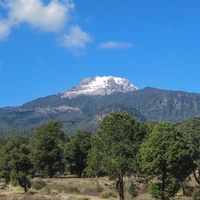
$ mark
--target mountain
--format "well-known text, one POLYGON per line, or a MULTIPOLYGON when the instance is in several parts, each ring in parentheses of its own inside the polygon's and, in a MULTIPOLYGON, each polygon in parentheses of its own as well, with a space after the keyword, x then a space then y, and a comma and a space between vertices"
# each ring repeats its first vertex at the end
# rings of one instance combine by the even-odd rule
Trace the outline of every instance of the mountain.
POLYGON ((97 130, 100 121, 107 115, 112 112, 125 112, 136 118, 141 122, 145 122, 149 120, 156 120, 162 122, 166 121, 175 123, 194 118, 200 116, 200 94, 177 91, 163 90, 149 87, 141 89, 139 89, 127 80, 125 79, 113 77, 97 77, 93 79, 83 79, 79 86, 73 88, 69 91, 36 99, 21 106, 0 108, 0 136, 6 137, 13 134, 25 134, 30 133, 43 123, 53 120, 60 120, 63 124, 63 130, 67 133, 72 134, 81 129, 85 129, 94 132, 97 130))
POLYGON ((79 95, 89 95, 93 96, 98 95, 109 95, 113 93, 120 92, 126 93, 134 90, 135 90, 139 89, 135 86, 129 81, 127 79, 110 76, 105 76, 101 77, 97 76, 97 77, 93 79, 91 78, 86 78, 82 80, 79 86, 71 88, 71 90, 66 92, 62 94, 62 98, 74 98, 78 96, 79 95))

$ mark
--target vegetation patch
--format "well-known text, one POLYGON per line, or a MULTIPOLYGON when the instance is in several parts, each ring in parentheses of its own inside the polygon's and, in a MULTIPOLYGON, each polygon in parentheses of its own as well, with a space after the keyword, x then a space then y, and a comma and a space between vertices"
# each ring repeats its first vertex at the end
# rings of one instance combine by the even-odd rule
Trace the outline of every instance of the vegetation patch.
POLYGON ((200 188, 196 188, 192 191, 194 192, 192 194, 193 200, 200 200, 200 188))
POLYGON ((160 199, 169 199, 177 195, 185 195, 184 199, 191 198, 195 200, 200 199, 200 165, 198 165, 200 158, 200 118, 187 122, 175 125, 167 122, 161 123, 152 121, 145 124, 139 122, 127 114, 112 113, 103 119, 96 134, 86 131, 78 131, 76 135, 70 136, 63 133, 61 122, 54 121, 40 126, 33 135, 15 136, 5 140, 0 148, 0 195, 10 192, 10 187, 16 192, 36 195, 68 199, 71 195, 77 199, 90 197, 94 200, 99 200, 100 197, 106 199, 120 198, 120 200, 139 199, 150 199, 150 194, 154 197, 160 199), (17 190, 11 186, 16 186, 21 190, 17 190), (6 182, 6 186, 2 183, 6 182), (103 178, 96 178, 104 176, 103 178))
POLYGON ((132 182, 128 189, 128 193, 132 196, 130 197, 134 197, 138 196, 138 189, 139 189, 137 185, 133 183, 132 182))
POLYGON ((79 193, 80 192, 78 188, 76 186, 70 185, 71 186, 66 186, 63 190, 64 193, 79 193))
POLYGON ((100 196, 101 198, 105 199, 116 198, 117 196, 116 192, 112 190, 108 190, 103 192, 102 192, 100 196))
POLYGON ((32 189, 39 190, 41 190, 45 185, 46 187, 46 183, 42 180, 36 180, 32 182, 32 189))
POLYGON ((44 195, 48 195, 52 192, 51 191, 50 187, 46 186, 41 189, 43 190, 40 190, 40 194, 44 195))

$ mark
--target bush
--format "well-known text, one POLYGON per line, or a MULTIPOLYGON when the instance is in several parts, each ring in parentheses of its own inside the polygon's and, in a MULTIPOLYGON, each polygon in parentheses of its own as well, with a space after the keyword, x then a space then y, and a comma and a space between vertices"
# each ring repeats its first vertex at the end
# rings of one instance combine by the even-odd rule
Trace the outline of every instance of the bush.
POLYGON ((192 196, 194 200, 200 200, 200 189, 199 188, 195 188, 193 191, 192 196))
POLYGON ((192 187, 188 187, 188 186, 184 188, 185 192, 185 196, 190 197, 191 197, 193 192, 193 188, 192 187))
POLYGON ((100 196, 102 197, 100 198, 107 199, 108 199, 112 197, 116 198, 117 196, 115 192, 111 190, 106 191, 102 192, 100 196))
POLYGON ((132 182, 128 189, 128 193, 133 197, 139 196, 138 195, 138 187, 133 183, 132 182))
POLYGON ((32 186, 32 188, 36 190, 41 190, 45 185, 46 187, 46 183, 44 181, 40 180, 35 180, 37 181, 33 181, 32 186))
POLYGON ((103 189, 100 185, 98 181, 96 183, 96 191, 99 193, 103 191, 103 189))
POLYGON ((45 186, 44 189, 43 187, 40 193, 43 195, 47 195, 51 193, 51 189, 49 187, 45 186))
POLYGON ((57 190, 58 193, 62 193, 65 189, 65 186, 60 186, 60 185, 56 187, 53 189, 57 190))
POLYGON ((65 193, 75 193, 79 192, 78 188, 75 186, 72 185, 65 187, 64 190, 65 193))

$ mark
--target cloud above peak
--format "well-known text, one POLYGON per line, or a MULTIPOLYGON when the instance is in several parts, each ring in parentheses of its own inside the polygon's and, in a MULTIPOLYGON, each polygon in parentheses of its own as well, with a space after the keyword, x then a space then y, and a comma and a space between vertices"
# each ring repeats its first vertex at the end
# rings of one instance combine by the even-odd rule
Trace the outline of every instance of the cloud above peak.
POLYGON ((70 49, 85 49, 86 45, 86 43, 91 42, 92 40, 91 36, 87 33, 82 30, 79 26, 72 26, 74 27, 70 27, 70 29, 69 33, 64 36, 62 41, 62 45, 70 49))
POLYGON ((55 32, 61 30, 64 26, 66 22, 68 19, 68 13, 74 8, 74 4, 68 2, 64 3, 64 1, 52 0, 49 4, 45 5, 42 1, 38 0, 9 0, 7 4, 7 8, 9 9, 9 19, 15 23, 20 23, 25 22, 32 26, 40 29, 44 31, 51 31, 55 32))
POLYGON ((99 48, 102 49, 123 49, 132 47, 134 46, 130 43, 122 42, 111 41, 107 41, 109 42, 101 43, 99 46, 99 48))
POLYGON ((35 28, 38 28, 43 31, 50 32, 57 32, 64 28, 64 27, 66 23, 69 19, 69 15, 70 11, 74 9, 74 4, 70 1, 63 1, 53 0, 49 2, 50 3, 46 5, 40 0, 4 0, 0 5, 3 9, 7 11, 7 18, 5 19, 0 19, 0 39, 3 39, 8 36, 11 31, 12 27, 19 25, 22 23, 26 23, 31 26, 35 28))
POLYGON ((0 2, 0 6, 7 14, 7 18, 0 18, 0 40, 3 40, 7 38, 11 32, 13 27, 18 25, 18 26, 25 23, 32 27, 40 30, 46 32, 54 32, 58 34, 63 34, 64 31, 68 31, 66 32, 64 37, 65 41, 63 46, 71 50, 74 48, 85 48, 86 43, 90 41, 91 39, 90 35, 82 30, 79 26, 70 25, 70 20, 71 14, 75 6, 72 0, 51 0, 47 3, 43 0, 3 0, 0 2))

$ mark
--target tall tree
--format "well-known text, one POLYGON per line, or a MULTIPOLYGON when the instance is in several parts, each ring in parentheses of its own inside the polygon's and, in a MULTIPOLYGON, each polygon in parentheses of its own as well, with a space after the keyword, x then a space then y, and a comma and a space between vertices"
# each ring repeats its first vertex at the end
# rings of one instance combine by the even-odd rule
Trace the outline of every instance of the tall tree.
POLYGON ((142 143, 140 151, 142 171, 149 175, 153 175, 154 181, 156 176, 158 181, 150 184, 149 190, 151 194, 155 197, 160 198, 163 200, 169 199, 169 197, 174 196, 177 191, 180 187, 182 182, 188 177, 194 167, 192 159, 191 160, 189 149, 185 140, 182 135, 175 127, 175 126, 170 123, 163 123, 156 125, 151 134, 149 134, 147 139, 142 143))
POLYGON ((23 187, 25 191, 26 192, 31 185, 29 176, 30 177, 32 172, 33 166, 29 158, 30 150, 27 146, 28 142, 27 138, 20 136, 17 136, 10 138, 6 144, 1 148, 0 155, 0 177, 4 178, 7 183, 11 183, 10 182, 14 185, 19 185, 23 187))
POLYGON ((88 152, 91 147, 91 139, 92 133, 88 131, 83 130, 79 130, 75 135, 70 138, 70 142, 68 143, 66 143, 65 152, 65 156, 68 164, 68 168, 71 173, 78 175, 78 177, 81 177, 83 172, 87 165, 86 163, 86 159, 88 154, 88 152))
POLYGON ((110 115, 104 118, 99 127, 97 134, 93 137, 91 142, 92 146, 91 151, 88 157, 88 166, 87 170, 89 174, 101 171, 106 172, 110 179, 116 179, 116 188, 118 189, 120 200, 124 200, 124 177, 133 173, 137 170, 136 158, 141 142, 145 135, 146 131, 145 126, 141 124, 133 118, 127 114, 111 113, 110 115))
POLYGON ((200 118, 194 118, 194 119, 187 121, 183 122, 179 124, 178 125, 179 130, 183 133, 185 138, 188 143, 190 150, 191 156, 193 159, 194 163, 196 166, 196 167, 193 171, 194 176, 197 183, 200 184, 200 118))
POLYGON ((48 176, 53 177, 56 173, 61 172, 63 172, 64 168, 63 154, 62 143, 62 139, 64 139, 64 135, 62 131, 61 132, 62 125, 60 122, 56 121, 52 121, 39 127, 36 132, 32 139, 31 144, 33 147, 31 154, 31 159, 34 166, 35 171, 42 176, 48 176))

